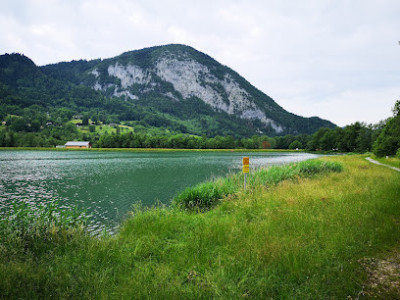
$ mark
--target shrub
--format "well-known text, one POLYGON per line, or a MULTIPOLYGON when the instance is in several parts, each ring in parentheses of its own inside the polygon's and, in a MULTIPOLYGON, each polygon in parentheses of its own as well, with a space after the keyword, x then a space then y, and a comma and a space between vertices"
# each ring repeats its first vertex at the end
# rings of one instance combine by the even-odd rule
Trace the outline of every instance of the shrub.
POLYGON ((215 205, 218 200, 223 198, 230 194, 236 193, 237 189, 237 185, 234 185, 231 180, 227 179, 226 180, 220 179, 213 182, 205 182, 192 187, 187 188, 173 199, 173 205, 183 208, 191 210, 196 209, 201 211, 210 209, 215 205))

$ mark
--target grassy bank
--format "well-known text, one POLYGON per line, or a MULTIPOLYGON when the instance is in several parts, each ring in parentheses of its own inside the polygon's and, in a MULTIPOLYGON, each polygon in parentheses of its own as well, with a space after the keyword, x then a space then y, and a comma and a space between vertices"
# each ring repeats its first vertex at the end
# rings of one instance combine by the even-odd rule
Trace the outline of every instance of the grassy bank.
MULTIPOLYGON (((196 211, 205 211, 210 209, 216 205, 220 200, 234 195, 239 191, 243 189, 243 173, 236 173, 224 178, 219 178, 213 181, 201 183, 193 187, 189 187, 174 198, 172 202, 175 207, 196 211)), ((247 194, 252 194, 257 189, 269 187, 285 180, 310 177, 319 173, 332 172, 342 172, 342 165, 338 163, 314 160, 310 160, 294 164, 282 166, 274 166, 267 169, 260 169, 252 172, 246 181, 247 187, 246 191, 241 191, 247 194)))
MULTIPOLYGON (((16 234, 0 235, 0 298, 110 298, 193 299, 288 298, 309 299, 357 297, 362 294, 363 287, 368 281, 368 272, 362 262, 369 258, 380 259, 399 246, 400 234, 400 173, 371 164, 359 156, 341 156, 318 159, 324 162, 309 172, 300 172, 266 184, 267 178, 278 178, 277 175, 254 176, 254 182, 246 192, 240 189, 227 192, 212 209, 200 213, 174 208, 135 209, 116 236, 92 237, 81 230, 58 224, 45 230, 48 242, 38 241, 42 246, 36 247, 16 234), (336 168, 319 172, 324 164, 334 166, 339 162, 343 167, 342 172, 336 168)), ((283 167, 297 169, 301 167, 283 167)))

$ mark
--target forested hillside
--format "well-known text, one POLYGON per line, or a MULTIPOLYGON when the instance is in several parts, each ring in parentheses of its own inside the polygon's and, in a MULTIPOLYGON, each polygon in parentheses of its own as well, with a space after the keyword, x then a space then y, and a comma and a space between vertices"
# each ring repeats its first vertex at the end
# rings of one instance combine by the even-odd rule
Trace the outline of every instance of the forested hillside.
MULTIPOLYGON (((310 134, 322 127, 335 128, 332 123, 316 118, 303 118, 287 112, 269 97, 254 87, 238 74, 205 54, 183 45, 168 45, 128 52, 113 58, 101 60, 65 62, 41 67, 36 66, 29 58, 21 54, 7 54, 0 56, 0 118, 10 132, 17 133, 34 133, 43 137, 45 145, 52 145, 58 140, 82 138, 82 131, 73 127, 77 124, 99 126, 117 125, 129 127, 131 132, 161 136, 163 135, 186 134, 209 137, 222 136, 231 136, 235 138, 247 138, 257 135, 275 136, 289 134, 310 134)), ((105 131, 98 128, 89 132, 101 135, 105 131)), ((98 140, 99 136, 93 138, 98 140)))

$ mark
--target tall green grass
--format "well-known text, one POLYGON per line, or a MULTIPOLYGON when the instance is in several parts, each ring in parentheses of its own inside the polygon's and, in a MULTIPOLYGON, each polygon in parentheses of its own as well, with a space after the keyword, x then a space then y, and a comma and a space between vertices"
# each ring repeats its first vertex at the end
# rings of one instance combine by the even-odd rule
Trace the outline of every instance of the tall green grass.
POLYGON ((68 211, 58 209, 57 202, 53 202, 34 208, 30 207, 26 204, 12 204, 12 209, 0 214, 0 245, 2 245, 3 255, 7 253, 6 249, 12 249, 14 255, 18 252, 27 254, 29 252, 36 254, 47 251, 68 241, 70 237, 78 232, 83 233, 85 226, 89 223, 86 215, 76 210, 68 211))
POLYGON ((107 249, 104 243, 107 239, 105 234, 95 237, 89 230, 91 223, 89 217, 84 213, 77 210, 66 211, 58 209, 58 203, 54 201, 45 205, 37 207, 32 207, 25 204, 13 204, 13 208, 9 212, 0 214, 0 299, 38 299, 69 298, 78 299, 96 297, 105 287, 101 287, 101 278, 105 278, 107 270, 101 271, 101 265, 106 266, 109 257, 106 253, 107 249), (96 274, 89 276, 92 271, 96 274))
MULTIPOLYGON (((211 209, 202 213, 191 213, 179 208, 136 208, 114 236, 94 237, 73 226, 57 231, 55 242, 51 230, 30 229, 36 249, 30 246, 25 251, 26 234, 12 234, 17 229, 11 229, 0 242, 0 298, 25 299, 214 299, 332 299, 358 298, 367 281, 367 275, 359 261, 367 257, 382 258, 391 250, 399 247, 400 233, 400 174, 392 170, 373 165, 358 156, 342 157, 321 158, 315 163, 279 167, 266 170, 271 175, 254 175, 250 188, 245 192, 240 188, 211 209), (16 237, 22 242, 6 242, 16 237)), ((21 222, 23 229, 36 220, 32 219, 27 223, 21 222)), ((2 232, 11 225, 7 220, 2 232)), ((42 222, 51 228, 52 221, 42 222)), ((390 297, 380 296, 384 300, 390 297)))
MULTIPOLYGON (((173 199, 173 206, 181 208, 191 210, 203 211, 208 210, 215 206, 220 200, 239 191, 243 185, 243 174, 237 173, 224 178, 219 178, 211 182, 206 182, 198 184, 192 187, 187 188, 173 199)), ((247 186, 249 190, 261 187, 264 187, 276 184, 284 180, 293 179, 300 177, 309 177, 319 173, 330 172, 341 172, 343 168, 341 164, 336 162, 330 162, 315 160, 309 160, 294 164, 282 166, 275 166, 265 169, 259 169, 249 174, 247 186)))

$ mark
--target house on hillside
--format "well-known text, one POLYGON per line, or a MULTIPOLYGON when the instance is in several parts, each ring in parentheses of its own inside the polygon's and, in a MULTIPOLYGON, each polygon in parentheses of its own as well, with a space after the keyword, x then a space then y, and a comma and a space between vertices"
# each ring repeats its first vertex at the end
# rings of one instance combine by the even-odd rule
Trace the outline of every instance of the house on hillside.
POLYGON ((88 148, 92 148, 92 146, 90 142, 86 141, 70 141, 65 144, 65 148, 70 149, 88 148))

